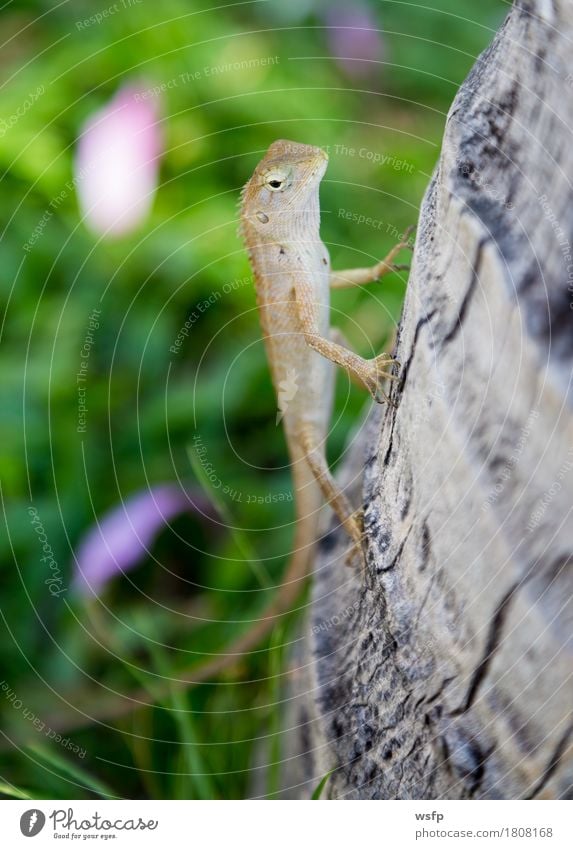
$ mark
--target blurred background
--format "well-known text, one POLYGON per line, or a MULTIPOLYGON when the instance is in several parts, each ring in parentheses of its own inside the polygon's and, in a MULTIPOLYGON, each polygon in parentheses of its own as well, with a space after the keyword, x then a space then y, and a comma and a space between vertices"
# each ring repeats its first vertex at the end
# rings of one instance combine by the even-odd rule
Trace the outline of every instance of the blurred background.
MULTIPOLYGON (((21 798, 235 798, 277 795, 286 742, 282 733, 288 672, 305 603, 247 660, 238 662, 215 681, 187 691, 172 683, 248 627, 278 585, 291 545, 293 506, 287 455, 261 340, 250 269, 237 234, 237 204, 241 188, 273 139, 288 138, 325 147, 331 159, 321 190, 322 232, 335 268, 370 264, 384 256, 413 222, 438 155, 447 110, 462 80, 509 10, 503 0, 437 0, 415 3, 370 0, 341 4, 319 0, 257 0, 217 7, 192 0, 130 0, 52 3, 21 0, 4 4, 0 13, 0 167, 2 339, 0 464, 5 533, 1 534, 0 793, 21 798), (157 705, 136 709, 138 700, 157 705)), ((334 294, 333 321, 364 356, 387 348, 399 315, 408 274, 399 273, 365 289, 334 294)), ((368 399, 340 374, 328 458, 335 467, 368 399)))

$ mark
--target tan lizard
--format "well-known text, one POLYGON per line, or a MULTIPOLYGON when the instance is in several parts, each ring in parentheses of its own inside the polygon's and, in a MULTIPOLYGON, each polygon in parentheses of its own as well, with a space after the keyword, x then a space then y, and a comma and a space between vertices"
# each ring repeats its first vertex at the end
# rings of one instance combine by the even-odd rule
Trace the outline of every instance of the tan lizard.
POLYGON ((380 402, 387 400, 384 389, 386 379, 396 379, 389 369, 396 362, 386 353, 367 361, 341 344, 340 333, 330 327, 330 290, 369 283, 403 267, 392 263, 400 249, 412 246, 405 240, 395 245, 385 258, 372 267, 332 272, 328 251, 320 237, 319 186, 329 159, 319 147, 279 140, 272 144, 245 186, 241 195, 240 229, 254 274, 257 298, 270 368, 278 399, 278 421, 283 420, 292 467, 296 510, 296 527, 293 553, 282 581, 273 598, 256 622, 221 654, 191 669, 186 684, 192 685, 213 677, 256 647, 282 614, 289 610, 299 594, 315 548, 319 513, 325 500, 331 505, 354 545, 361 553, 362 523, 360 512, 353 510, 328 469, 325 448, 334 388, 334 363, 342 367, 380 402))
POLYGON ((272 144, 244 188, 241 199, 240 229, 254 273, 258 304, 270 368, 278 398, 279 416, 284 426, 292 467, 297 519, 293 552, 281 584, 269 605, 246 632, 217 656, 189 670, 189 679, 180 682, 192 685, 211 678, 254 649, 295 601, 306 576, 316 541, 319 512, 325 500, 331 505, 354 545, 361 553, 362 523, 360 513, 353 510, 331 475, 326 460, 325 447, 334 387, 334 364, 339 365, 366 388, 377 402, 385 401, 384 382, 395 377, 388 369, 396 362, 386 353, 367 361, 341 344, 338 332, 330 328, 329 315, 330 290, 369 283, 405 266, 394 265, 393 260, 402 248, 411 247, 407 240, 396 244, 384 259, 372 267, 331 272, 328 250, 320 238, 319 186, 329 159, 319 147, 280 140, 272 144))
POLYGON ((324 501, 329 503, 356 547, 361 548, 362 524, 360 513, 354 512, 330 473, 326 460, 325 447, 334 389, 335 363, 366 388, 377 402, 387 400, 384 390, 385 380, 396 379, 390 370, 395 361, 386 353, 369 360, 364 359, 341 344, 340 333, 330 327, 330 290, 369 283, 399 268, 393 261, 398 252, 409 245, 407 241, 398 242, 385 258, 372 267, 333 272, 330 267, 329 252, 320 237, 319 185, 327 167, 328 157, 320 148, 279 139, 270 146, 242 192, 240 229, 254 274, 257 298, 266 349, 292 465, 297 521, 293 554, 282 585, 262 622, 268 622, 290 606, 300 588, 300 580, 305 577, 316 539, 318 514, 324 501))

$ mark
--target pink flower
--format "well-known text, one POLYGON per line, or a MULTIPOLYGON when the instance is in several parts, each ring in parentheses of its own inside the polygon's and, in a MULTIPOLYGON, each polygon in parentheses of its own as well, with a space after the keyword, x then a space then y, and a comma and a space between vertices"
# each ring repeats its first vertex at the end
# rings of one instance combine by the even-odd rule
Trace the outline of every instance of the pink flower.
POLYGON ((140 224, 149 213, 158 182, 159 159, 162 151, 162 141, 157 119, 157 111, 152 99, 143 91, 131 85, 120 90, 112 100, 88 120, 79 139, 75 162, 75 179, 81 211, 88 227, 96 233, 118 236, 130 232, 140 224))
POLYGON ((327 35, 331 54, 348 75, 358 79, 377 75, 379 71, 379 63, 384 57, 384 44, 381 36, 367 6, 358 2, 344 6, 340 5, 328 8, 326 13, 327 35))
POLYGON ((137 493, 111 509, 98 520, 81 539, 75 553, 76 566, 74 584, 83 595, 92 593, 98 596, 111 579, 132 569, 145 557, 157 536, 174 518, 182 513, 192 513, 202 516, 206 521, 215 519, 215 511, 201 493, 193 490, 185 491, 171 483, 163 483, 137 493))

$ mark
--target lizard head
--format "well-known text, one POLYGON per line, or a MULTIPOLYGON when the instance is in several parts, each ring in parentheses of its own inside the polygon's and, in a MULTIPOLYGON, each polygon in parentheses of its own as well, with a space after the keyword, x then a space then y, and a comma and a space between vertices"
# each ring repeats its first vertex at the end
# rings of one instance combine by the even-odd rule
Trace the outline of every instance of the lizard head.
POLYGON ((285 140, 278 140, 272 143, 243 190, 241 206, 241 220, 256 230, 263 239, 266 234, 276 237, 283 231, 290 232, 299 223, 310 227, 315 219, 317 227, 319 222, 318 199, 318 188, 327 166, 328 156, 321 148, 285 140))

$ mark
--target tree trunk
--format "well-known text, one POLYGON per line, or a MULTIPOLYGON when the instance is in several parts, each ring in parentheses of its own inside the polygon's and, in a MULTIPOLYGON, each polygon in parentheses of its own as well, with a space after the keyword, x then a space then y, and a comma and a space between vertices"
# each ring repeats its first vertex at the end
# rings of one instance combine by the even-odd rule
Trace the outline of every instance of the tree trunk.
POLYGON ((306 634, 307 656, 298 662, 296 709, 300 758, 294 758, 287 795, 296 795, 295 784, 304 781, 306 790, 334 768, 326 793, 335 798, 571 798, 573 781, 572 663, 573 442, 571 376, 573 357, 573 141, 573 4, 564 0, 517 2, 491 47, 480 57, 450 109, 439 163, 422 205, 415 254, 396 347, 402 373, 391 394, 396 406, 376 407, 357 436, 342 479, 364 508, 368 562, 362 575, 343 565, 348 541, 336 531, 328 535, 316 566, 312 615, 306 634))

